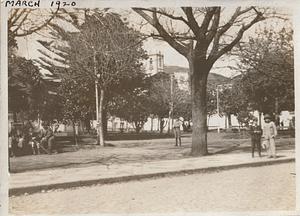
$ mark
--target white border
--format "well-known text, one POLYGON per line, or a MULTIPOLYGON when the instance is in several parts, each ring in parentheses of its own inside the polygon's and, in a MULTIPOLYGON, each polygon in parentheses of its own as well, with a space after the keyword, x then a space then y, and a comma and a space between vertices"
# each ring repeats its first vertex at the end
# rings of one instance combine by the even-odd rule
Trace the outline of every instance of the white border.
MULTIPOLYGON (((300 70, 300 6, 299 1, 295 0, 288 0, 284 1, 280 0, 246 0, 242 1, 230 0, 225 1, 217 0, 185 0, 187 1, 179 0, 127 0, 75 0, 77 7, 88 7, 92 8, 97 7, 109 7, 112 5, 118 5, 119 8, 136 6, 137 7, 141 6, 145 7, 158 6, 164 7, 195 6, 213 6, 217 5, 224 6, 244 6, 248 5, 280 7, 289 7, 293 11, 294 21, 295 66, 295 104, 296 126, 296 182, 297 186, 296 207, 296 212, 246 212, 224 213, 177 213, 176 215, 251 215, 300 215, 300 191, 299 186, 300 176, 300 166, 297 158, 300 158, 299 144, 300 128, 299 116, 300 110, 300 104, 299 99, 300 95, 299 90, 300 86, 300 75, 297 75, 300 70)), ((8 129, 7 127, 8 123, 7 88, 7 36, 6 32, 7 22, 7 13, 9 8, 5 8, 2 3, 1 8, 1 54, 0 99, 1 102, 0 107, 0 154, 0 178, 0 193, 1 197, 0 215, 7 215, 8 213, 8 163, 8 152, 6 143, 8 143, 8 137, 7 139, 8 129)), ((41 8, 45 8, 49 7, 51 0, 41 0, 41 8)), ((173 215, 175 214, 151 214, 154 215, 173 215)), ((133 215, 142 215, 140 214, 130 214, 133 215)), ((112 215, 110 214, 101 214, 104 215, 112 215)), ((142 214, 146 216, 150 214, 142 214)))
POLYGON ((0 82, 0 129, 0 165, 1 163, 0 172, 0 196, 1 194, 0 201, 0 215, 8 215, 8 150, 7 146, 8 140, 8 116, 7 93, 7 76, 8 78, 7 69, 7 42, 6 44, 7 38, 7 22, 4 21, 7 20, 7 11, 1 7, 1 63, 0 67, 1 71, 0 82))

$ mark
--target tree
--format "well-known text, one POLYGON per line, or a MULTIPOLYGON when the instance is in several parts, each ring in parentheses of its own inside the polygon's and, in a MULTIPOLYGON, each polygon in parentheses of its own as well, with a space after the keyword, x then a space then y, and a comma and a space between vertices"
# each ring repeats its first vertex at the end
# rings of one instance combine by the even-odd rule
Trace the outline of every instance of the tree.
POLYGON ((143 71, 139 71, 141 72, 136 74, 131 77, 127 77, 122 80, 115 86, 109 92, 107 104, 107 109, 110 116, 114 117, 118 117, 132 123, 137 133, 139 133, 145 123, 147 119, 151 114, 150 110, 151 104, 149 95, 149 91, 150 85, 149 78, 143 71))
POLYGON ((150 77, 149 77, 148 81, 150 84, 149 94, 149 98, 151 101, 152 105, 150 106, 151 110, 151 114, 153 114, 158 117, 160 124, 160 133, 162 133, 164 128, 167 124, 168 123, 164 121, 164 118, 167 118, 169 114, 170 110, 171 96, 171 79, 169 74, 165 73, 157 73, 150 77))
POLYGON ((129 122, 130 123, 132 123, 136 131, 136 133, 139 133, 143 127, 151 113, 150 114, 151 101, 149 100, 149 96, 147 91, 138 88, 131 92, 126 93, 128 94, 123 94, 123 96, 120 96, 116 98, 117 100, 115 104, 118 107, 117 110, 115 108, 115 115, 129 122))
POLYGON ((188 119, 191 119, 187 116, 189 115, 183 108, 188 107, 183 103, 187 102, 188 104, 189 92, 179 89, 178 81, 174 78, 174 74, 170 74, 162 72, 157 73, 148 78, 148 82, 150 83, 149 96, 152 104, 151 109, 151 113, 159 118, 160 122, 160 133, 162 133, 164 128, 167 124, 163 119, 165 118, 183 115, 188 119))
POLYGON ((265 19, 262 12, 258 11, 255 7, 244 8, 238 7, 228 21, 223 24, 220 19, 224 16, 220 7, 197 8, 187 7, 182 7, 181 12, 176 13, 173 11, 161 8, 133 8, 133 10, 146 20, 149 24, 153 26, 157 33, 151 34, 164 40, 179 53, 185 57, 189 63, 189 76, 192 99, 192 111, 193 125, 192 144, 191 155, 207 155, 207 103, 206 99, 207 95, 207 78, 210 71, 216 61, 222 56, 233 48, 242 38, 245 32, 249 29, 256 23, 265 19), (179 23, 177 26, 181 27, 182 32, 177 32, 174 26, 176 26, 175 22, 179 23), (227 33, 231 33, 231 37, 226 37, 227 33), (169 25, 170 21, 174 24, 169 25), (235 34, 229 32, 236 32, 235 34))
POLYGON ((183 126, 183 130, 185 131, 189 131, 191 127, 192 113, 191 104, 192 106, 191 99, 191 95, 189 91, 179 89, 177 92, 177 99, 174 108, 174 117, 179 117, 183 118, 183 122, 184 122, 183 126), (184 124, 188 121, 188 125, 184 124))
POLYGON ((217 85, 213 84, 208 84, 207 89, 207 114, 209 117, 217 113, 217 85))
POLYGON ((186 90, 177 89, 177 99, 174 108, 174 116, 177 117, 182 117, 185 121, 189 121, 190 122, 192 118, 191 105, 191 97, 190 93, 186 90))
POLYGON ((76 134, 75 125, 81 120, 85 120, 90 113, 92 112, 91 108, 94 101, 90 95, 93 95, 91 86, 88 82, 81 80, 81 82, 77 82, 79 81, 70 78, 66 77, 61 80, 61 83, 58 90, 58 94, 61 99, 62 106, 64 111, 62 111, 64 119, 71 120, 73 128, 74 136, 75 143, 77 144, 77 138, 76 134))
POLYGON ((11 47, 17 46, 17 43, 16 38, 19 37, 23 37, 28 36, 34 33, 38 33, 53 22, 56 16, 58 16, 58 8, 54 13, 51 9, 50 11, 46 13, 47 10, 23 9, 20 8, 16 9, 12 9, 9 15, 8 20, 8 46, 11 47), (43 14, 43 16, 40 15, 43 14))
POLYGON ((43 79, 45 78, 40 72, 40 70, 34 62, 34 61, 19 57, 15 54, 18 46, 17 42, 17 38, 29 36, 33 34, 41 34, 42 31, 52 23, 58 14, 58 9, 55 12, 47 10, 21 9, 11 9, 8 19, 8 81, 9 79, 8 86, 9 108, 14 114, 14 119, 16 122, 16 113, 23 112, 29 118, 34 119, 47 118, 51 115, 57 117, 59 114, 58 106, 53 106, 54 97, 50 96, 48 92, 53 86, 53 82, 43 79), (46 111, 50 104, 51 112, 46 111), (40 16, 42 12, 44 16, 40 16))
POLYGON ((42 98, 46 96, 47 92, 46 88, 47 84, 42 78, 39 68, 30 60, 26 60, 25 58, 12 55, 8 57, 8 93, 8 104, 9 108, 13 113, 14 117, 14 121, 17 121, 16 113, 22 112, 26 113, 27 117, 36 118, 39 113, 41 107, 43 103, 42 98))
POLYGON ((231 115, 239 116, 237 115, 242 111, 246 111, 248 107, 248 99, 241 94, 241 90, 243 86, 237 81, 239 80, 232 80, 231 83, 230 83, 226 85, 222 85, 222 88, 220 88, 219 95, 219 105, 220 113, 224 114, 228 121, 229 129, 231 126, 231 115))
POLYGON ((128 26, 127 23, 124 23, 119 15, 105 11, 94 10, 89 12, 85 11, 85 18, 82 24, 76 23, 75 26, 78 31, 74 32, 66 32, 62 27, 55 25, 51 27, 56 30, 52 34, 66 44, 54 46, 54 42, 41 41, 40 43, 48 50, 60 57, 51 59, 68 66, 66 67, 55 65, 49 61, 49 55, 43 52, 46 57, 40 59, 41 65, 55 75, 62 78, 66 75, 65 71, 68 71, 68 79, 72 79, 78 82, 87 81, 90 86, 95 86, 96 96, 99 96, 99 100, 96 101, 98 110, 98 130, 98 139, 100 145, 104 145, 104 124, 103 116, 104 108, 107 102, 107 95, 125 80, 138 76, 142 73, 141 62, 146 56, 141 44, 142 40, 139 33, 128 26))
MULTIPOLYGON (((38 120, 46 121, 47 122, 51 122, 56 119, 56 120, 61 121, 64 119, 64 110, 62 98, 55 92, 50 90, 49 92, 48 88, 49 90, 48 86, 45 90, 48 90, 47 94, 44 95, 41 101, 41 104, 38 110, 38 120)), ((57 90, 60 87, 57 87, 56 92, 57 90)))
POLYGON ((294 63, 292 37, 292 31, 283 27, 282 29, 278 31, 265 29, 261 32, 257 32, 257 37, 251 37, 248 43, 241 45, 240 50, 241 63, 239 65, 239 69, 242 73, 239 84, 241 85, 240 93, 247 99, 249 104, 253 110, 257 110, 264 113, 275 114, 276 123, 279 124, 278 120, 280 112, 283 110, 294 110, 294 63))
MULTIPOLYGON (((45 80, 43 75, 42 75, 38 66, 36 66, 32 60, 28 60, 22 57, 12 55, 8 57, 8 102, 9 110, 13 112, 14 121, 17 121, 17 113, 23 113, 23 116, 28 119, 34 119, 46 121, 50 121, 54 119, 61 119, 61 104, 59 100, 60 98, 52 94, 57 87, 57 83, 53 82, 49 80, 45 80)), ((20 119, 23 121, 24 119, 20 119)))

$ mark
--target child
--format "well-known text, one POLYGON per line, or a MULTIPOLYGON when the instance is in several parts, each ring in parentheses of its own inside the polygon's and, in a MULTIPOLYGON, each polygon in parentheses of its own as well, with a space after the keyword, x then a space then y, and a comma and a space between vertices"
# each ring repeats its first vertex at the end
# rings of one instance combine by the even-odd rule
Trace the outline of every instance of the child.
POLYGON ((261 140, 262 130, 260 126, 258 124, 257 119, 254 119, 252 125, 250 127, 251 140, 252 148, 252 157, 254 157, 254 155, 255 147, 256 147, 258 151, 259 157, 261 157, 261 140))
POLYGON ((275 138, 277 135, 277 130, 275 124, 271 119, 270 115, 266 114, 264 118, 265 122, 263 129, 263 138, 264 138, 267 145, 267 150, 269 159, 270 158, 276 158, 276 153, 275 138))

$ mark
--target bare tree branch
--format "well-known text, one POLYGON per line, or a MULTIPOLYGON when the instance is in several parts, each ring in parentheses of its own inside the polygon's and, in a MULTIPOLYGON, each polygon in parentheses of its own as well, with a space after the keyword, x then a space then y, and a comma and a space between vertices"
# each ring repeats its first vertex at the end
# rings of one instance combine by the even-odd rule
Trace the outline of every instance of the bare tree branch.
POLYGON ((13 25, 14 27, 14 25, 19 18, 26 12, 26 9, 21 10, 21 11, 18 15, 18 13, 20 10, 21 9, 16 9, 15 8, 14 13, 12 13, 8 20, 8 26, 9 30, 13 25))
POLYGON ((156 29, 159 33, 166 41, 169 45, 170 45, 181 54, 184 56, 187 56, 188 52, 188 51, 187 47, 184 46, 176 41, 164 28, 159 22, 159 19, 158 21, 156 10, 154 9, 152 13, 152 17, 145 13, 143 8, 133 8, 133 10, 141 16, 146 20, 147 20, 149 24, 156 28, 156 29))
MULTIPOLYGON (((191 29, 196 36, 196 37, 200 37, 200 31, 201 31, 200 27, 197 22, 195 18, 191 7, 182 7, 183 12, 186 14, 188 20, 188 24, 187 24, 191 29)), ((203 34, 202 32, 202 36, 203 38, 203 34)))
MULTIPOLYGON (((18 25, 12 32, 15 36, 16 34, 16 33, 23 25, 27 18, 30 13, 30 11, 26 11, 26 13, 25 10, 24 11, 25 15, 24 16, 18 25)), ((20 13, 20 15, 24 14, 22 13, 20 13)), ((22 16, 19 16, 20 17, 16 19, 18 19, 22 16)))
POLYGON ((211 21, 211 20, 215 13, 216 7, 212 7, 214 8, 208 8, 203 21, 200 28, 203 33, 205 34, 207 32, 209 24, 211 21))
POLYGON ((211 42, 214 37, 214 36, 217 32, 219 26, 220 18, 221 8, 219 7, 215 9, 214 16, 211 27, 209 30, 206 38, 207 38, 208 43, 212 43, 211 42))
MULTIPOLYGON (((162 10, 156 10, 156 13, 159 14, 160 14, 169 18, 173 20, 178 20, 183 22, 188 25, 188 21, 181 16, 175 16, 172 14, 170 14, 162 10)), ((143 8, 144 11, 148 11, 153 13, 154 11, 154 9, 148 8, 143 8)), ((141 8, 136 8, 139 9, 141 8)))
POLYGON ((8 26, 9 30, 12 35, 12 37, 10 37, 10 40, 14 39, 16 37, 21 37, 29 35, 35 32, 39 31, 51 23, 58 13, 59 9, 58 9, 54 12, 52 12, 51 17, 40 25, 35 27, 33 27, 25 31, 19 32, 20 29, 24 28, 24 25, 26 25, 25 20, 26 22, 29 18, 27 17, 34 11, 32 10, 25 9, 19 10, 21 9, 16 9, 12 14, 9 19, 8 22, 8 26))
MULTIPOLYGON (((195 40, 196 40, 196 37, 194 36, 185 36, 185 34, 181 34, 183 35, 173 35, 172 37, 177 40, 180 41, 195 40)), ((160 39, 164 38, 160 35, 158 34, 151 33, 151 36, 155 38, 162 38, 160 39)))
POLYGON ((249 29, 251 27, 256 23, 265 19, 262 14, 262 13, 259 12, 255 18, 249 23, 246 25, 241 27, 237 34, 237 35, 232 42, 223 48, 218 52, 212 51, 211 55, 209 56, 209 60, 213 62, 214 62, 223 55, 227 52, 229 51, 239 42, 243 35, 245 31, 249 29))

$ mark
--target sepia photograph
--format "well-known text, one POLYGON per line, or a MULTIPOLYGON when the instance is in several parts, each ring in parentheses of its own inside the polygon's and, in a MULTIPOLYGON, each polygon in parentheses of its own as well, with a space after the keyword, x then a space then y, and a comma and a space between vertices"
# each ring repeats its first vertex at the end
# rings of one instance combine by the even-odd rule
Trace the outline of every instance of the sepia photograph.
POLYGON ((290 5, 220 4, 208 5, 178 1, 174 4, 121 4, 96 1, 86 2, 78 1, 13 1, 1 1, 1 6, 6 15, 1 17, 1 118, 5 119, 2 134, 1 161, 6 161, 7 166, 1 165, 2 174, 8 172, 7 181, 1 185, 1 192, 7 184, 7 210, 9 215, 140 214, 200 214, 281 215, 297 215, 296 204, 296 141, 294 39, 294 15, 290 5))

